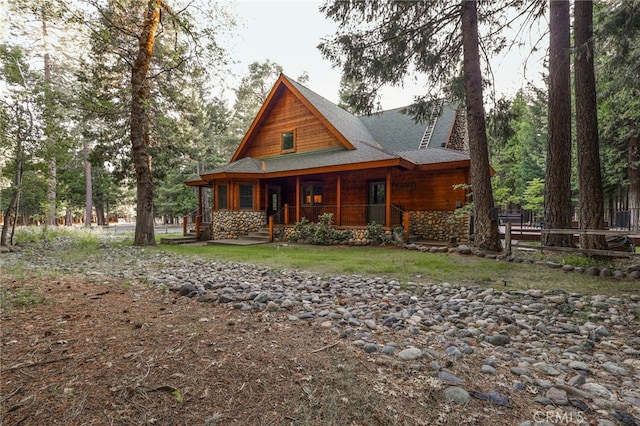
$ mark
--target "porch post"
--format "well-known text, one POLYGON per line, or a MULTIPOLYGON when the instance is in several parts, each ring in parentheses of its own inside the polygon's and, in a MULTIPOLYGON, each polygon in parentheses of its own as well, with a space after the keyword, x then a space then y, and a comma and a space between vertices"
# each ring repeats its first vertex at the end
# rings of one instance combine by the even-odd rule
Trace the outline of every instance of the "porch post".
POLYGON ((257 194, 255 194, 254 203, 257 201, 258 205, 256 206, 258 207, 253 209, 258 211, 261 210, 261 182, 259 178, 257 181, 257 184, 253 185, 257 187, 257 194))
POLYGON ((405 233, 404 237, 404 241, 405 243, 409 243, 410 229, 410 215, 408 211, 404 211, 403 214, 403 226, 405 233))
POLYGON ((231 179, 230 185, 231 201, 232 208, 230 209, 235 211, 239 210, 239 191, 238 186, 235 179, 231 179))
POLYGON ((385 225, 388 229, 391 224, 391 169, 387 167, 386 175, 386 179, 385 202, 385 225))
MULTIPOLYGON (((265 211, 268 219, 268 213, 270 206, 271 201, 269 198, 269 186, 266 182, 264 185, 264 193, 262 197, 261 197, 265 207, 265 211)), ((262 185, 262 182, 260 181, 259 185, 262 185)))
POLYGON ((337 192, 336 190, 337 197, 337 202, 336 215, 335 222, 336 226, 341 226, 341 174, 337 174, 337 192))
POLYGON ((271 244, 274 240, 274 218, 273 216, 269 216, 268 220, 269 236, 269 241, 271 244))
POLYGON ((217 201, 217 196, 216 189, 215 180, 211 182, 212 197, 211 202, 211 207, 210 205, 211 211, 211 222, 213 222, 213 212, 215 208, 217 201))
POLYGON ((285 203, 284 206, 284 223, 285 225, 289 225, 289 207, 288 203, 285 203))
POLYGON ((296 176, 296 215, 295 219, 296 223, 300 221, 300 207, 301 195, 300 180, 300 176, 296 176))
POLYGON ((202 218, 203 209, 202 190, 202 186, 198 186, 198 210, 197 215, 195 221, 195 227, 196 239, 198 239, 199 241, 200 235, 200 226, 202 218))

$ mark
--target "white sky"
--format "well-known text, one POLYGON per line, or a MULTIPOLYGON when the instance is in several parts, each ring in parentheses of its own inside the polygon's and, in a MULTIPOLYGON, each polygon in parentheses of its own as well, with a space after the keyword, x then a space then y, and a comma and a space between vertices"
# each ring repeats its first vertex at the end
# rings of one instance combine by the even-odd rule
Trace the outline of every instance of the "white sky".
MULTIPOLYGON (((282 66, 285 74, 295 79, 306 71, 309 75, 308 88, 337 104, 341 70, 332 68, 330 62, 324 59, 316 46, 320 43, 322 38, 332 35, 338 26, 332 21, 327 20, 318 9, 323 2, 315 0, 237 0, 230 6, 239 19, 236 37, 232 44, 231 57, 239 62, 231 69, 237 78, 229 87, 237 87, 240 78, 248 73, 248 65, 254 61, 263 62, 268 59, 282 66)), ((496 82, 496 93, 512 94, 526 84, 522 65, 526 59, 527 53, 512 52, 507 55, 492 61, 496 82)), ((410 104, 415 96, 420 94, 420 87, 409 80, 403 88, 395 87, 384 88, 381 93, 383 110, 410 104)), ((543 48, 538 57, 528 59, 526 79, 540 81, 539 75, 542 71, 542 59, 545 53, 543 48)), ((225 95, 232 102, 234 98, 231 91, 225 95)))
MULTIPOLYGON (((308 88, 337 104, 341 71, 332 67, 329 61, 324 60, 317 46, 323 37, 331 36, 338 26, 332 21, 326 19, 319 9, 323 1, 319 0, 221 0, 229 5, 230 9, 238 18, 238 27, 232 31, 237 35, 230 41, 230 56, 237 62, 232 68, 232 78, 225 80, 226 89, 224 96, 231 107, 235 98, 232 89, 237 87, 241 77, 247 74, 249 64, 256 61, 263 62, 268 59, 282 66, 286 75, 295 79, 306 71, 309 76, 308 88)), ((520 88, 526 85, 523 64, 527 61, 526 79, 541 86, 542 62, 546 53, 546 38, 536 56, 528 58, 527 47, 491 61, 495 74, 496 90, 497 94, 513 94, 520 88)), ((385 87, 381 92, 382 108, 387 109, 409 105, 415 96, 422 94, 422 87, 408 79, 403 87, 385 87)), ((4 26, 6 0, 0 0, 0 40, 4 39, 4 26)), ((542 21, 539 33, 546 29, 547 23, 542 21)))

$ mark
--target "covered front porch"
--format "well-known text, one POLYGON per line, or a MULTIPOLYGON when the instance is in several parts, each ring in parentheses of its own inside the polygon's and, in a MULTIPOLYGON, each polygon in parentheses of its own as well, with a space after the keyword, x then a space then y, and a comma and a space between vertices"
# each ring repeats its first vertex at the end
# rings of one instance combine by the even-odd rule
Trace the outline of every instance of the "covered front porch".
POLYGON ((389 231, 402 226, 406 238, 417 231, 435 240, 434 236, 447 241, 453 233, 458 239, 467 231, 438 229, 436 234, 426 235, 427 228, 436 226, 442 228, 448 226, 441 223, 450 219, 455 209, 463 204, 466 196, 466 191, 452 188, 454 184, 464 180, 464 174, 449 172, 416 172, 409 174, 393 167, 374 169, 287 176, 261 177, 233 175, 229 176, 216 175, 214 179, 188 182, 198 188, 199 207, 193 225, 198 235, 205 227, 210 233, 209 239, 223 239, 236 238, 269 227, 271 240, 282 229, 300 222, 304 219, 315 224, 323 214, 332 213, 334 226, 339 228, 362 229, 373 223, 381 225, 389 231), (203 219, 210 215, 210 222, 203 219))

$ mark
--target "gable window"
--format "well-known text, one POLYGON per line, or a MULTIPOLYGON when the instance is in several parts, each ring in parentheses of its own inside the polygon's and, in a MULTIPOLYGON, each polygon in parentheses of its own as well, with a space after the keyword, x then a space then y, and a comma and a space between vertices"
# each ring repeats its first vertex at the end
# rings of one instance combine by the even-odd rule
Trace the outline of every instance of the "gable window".
POLYGON ((291 152, 295 152, 296 148, 295 143, 295 131, 288 131, 281 134, 281 151, 284 153, 291 152))
POLYGON ((228 209, 228 186, 225 184, 221 184, 223 185, 218 185, 218 209, 220 210, 224 210, 228 209))
POLYGON ((254 200, 253 199, 253 189, 254 189, 252 184, 239 184, 239 205, 240 209, 253 209, 254 205, 253 204, 254 200))
POLYGON ((309 205, 323 204, 323 187, 320 185, 303 185, 302 188, 302 195, 303 197, 302 204, 309 205))

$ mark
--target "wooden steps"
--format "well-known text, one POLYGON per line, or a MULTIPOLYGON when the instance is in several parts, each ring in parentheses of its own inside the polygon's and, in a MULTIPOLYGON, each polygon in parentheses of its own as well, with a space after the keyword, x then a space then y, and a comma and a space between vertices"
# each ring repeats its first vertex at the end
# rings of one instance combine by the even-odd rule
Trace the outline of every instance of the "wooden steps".
POLYGON ((183 244, 189 244, 198 242, 198 241, 195 236, 196 235, 188 235, 186 236, 185 236, 164 237, 160 239, 160 244, 176 245, 183 244))
POLYGON ((269 243, 269 232, 268 228, 262 228, 258 231, 250 232, 246 235, 240 237, 236 239, 214 240, 207 241, 207 245, 252 245, 269 243))

